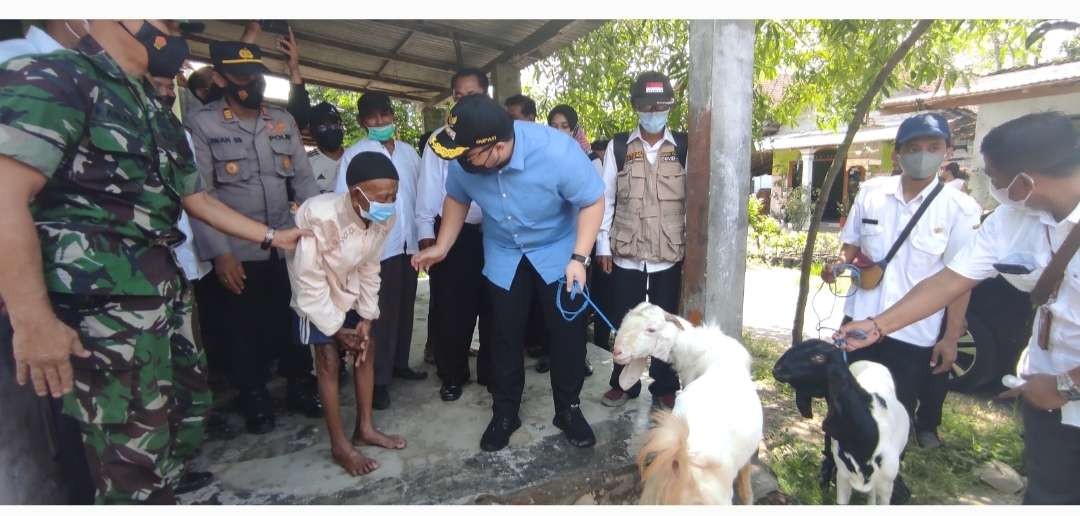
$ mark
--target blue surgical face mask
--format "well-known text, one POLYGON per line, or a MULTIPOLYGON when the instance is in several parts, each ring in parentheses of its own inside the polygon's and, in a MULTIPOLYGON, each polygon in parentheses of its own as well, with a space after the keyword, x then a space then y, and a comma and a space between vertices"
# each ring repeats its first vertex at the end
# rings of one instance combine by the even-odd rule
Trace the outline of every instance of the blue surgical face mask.
POLYGON ((369 203, 369 210, 361 210, 361 215, 366 218, 374 222, 383 223, 390 219, 394 215, 396 203, 384 203, 372 201, 364 192, 360 187, 356 188, 369 203))
POLYGON ((651 134, 656 134, 661 132, 666 127, 668 118, 669 110, 654 112, 637 112, 639 123, 644 130, 651 134))

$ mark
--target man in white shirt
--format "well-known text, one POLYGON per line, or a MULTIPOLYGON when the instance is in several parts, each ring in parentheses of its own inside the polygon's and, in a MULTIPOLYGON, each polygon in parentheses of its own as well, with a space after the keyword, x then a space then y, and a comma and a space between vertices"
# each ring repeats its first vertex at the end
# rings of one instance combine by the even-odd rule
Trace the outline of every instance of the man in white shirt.
MULTIPOLYGON (((674 93, 669 79, 659 72, 646 72, 638 76, 630 91, 631 101, 638 114, 639 124, 632 133, 614 135, 608 146, 604 160, 605 214, 596 246, 597 261, 604 272, 610 274, 611 312, 607 314, 617 328, 631 308, 646 300, 672 313, 677 313, 681 291, 682 266, 685 250, 685 203, 686 173, 676 137, 667 127, 667 117, 674 102, 674 93), (625 160, 616 159, 616 146, 625 151, 625 160)), ((649 375, 655 380, 649 389, 655 402, 671 410, 679 385, 678 376, 667 362, 652 358, 649 375)), ((615 364, 610 379, 610 389, 600 401, 606 406, 617 407, 638 396, 641 388, 640 382, 626 392, 620 388, 619 381, 622 366, 615 364)), ((685 133, 679 136, 685 143, 685 133)))
POLYGON ((309 131, 316 143, 317 147, 308 153, 308 158, 321 193, 335 191, 335 187, 339 173, 340 161, 344 151, 343 145, 344 131, 340 115, 336 107, 326 102, 321 102, 311 108, 309 116, 309 131))
MULTIPOLYGON (((852 263, 860 252, 877 263, 889 259, 879 286, 856 290, 846 301, 845 314, 849 319, 859 319, 878 313, 904 295, 919 281, 939 271, 968 242, 979 222, 980 208, 975 201, 958 190, 946 186, 936 177, 940 164, 951 152, 951 135, 946 119, 936 114, 911 116, 900 125, 896 140, 896 156, 903 174, 872 179, 861 185, 841 234, 842 247, 840 260, 835 265, 852 263), (896 247, 905 228, 925 204, 925 210, 907 237, 896 247)), ((918 442, 925 447, 935 447, 940 444, 936 433, 941 407, 918 407, 918 394, 921 386, 932 380, 930 374, 947 374, 955 359, 958 339, 965 333, 965 319, 969 295, 965 294, 950 304, 944 334, 942 330, 945 314, 939 312, 899 330, 879 345, 849 355, 849 361, 869 360, 881 363, 888 368, 896 385, 897 397, 905 406, 915 427, 918 442)), ((826 281, 832 281, 832 266, 821 274, 826 281)))
POLYGON ((0 41, 0 63, 21 55, 40 54, 50 53, 54 51, 73 47, 80 38, 86 35, 88 31, 86 20, 46 20, 44 24, 44 30, 36 26, 31 26, 27 31, 25 38, 0 41))
POLYGON ((389 96, 373 91, 362 96, 357 105, 359 122, 367 131, 367 137, 346 149, 341 160, 334 191, 340 193, 348 192, 345 181, 348 164, 352 157, 362 152, 379 152, 390 158, 399 176, 395 223, 383 247, 380 276, 382 284, 379 295, 380 318, 373 325, 373 337, 376 341, 374 408, 382 411, 391 405, 388 388, 393 377, 408 380, 425 380, 428 373, 411 369, 409 364, 417 283, 417 273, 410 264, 411 257, 418 252, 415 219, 416 188, 421 160, 415 149, 407 143, 395 139, 394 111, 389 96))
MULTIPOLYGON (((446 259, 430 269, 431 302, 429 339, 434 339, 433 344, 437 373, 442 383, 440 394, 442 401, 454 401, 460 398, 463 386, 470 381, 469 354, 473 334, 479 318, 480 353, 477 362, 477 381, 482 385, 488 385, 491 359, 490 352, 491 324, 482 273, 484 261, 483 242, 480 230, 483 215, 477 203, 471 203, 460 235, 451 248, 446 259)), ((420 177, 418 182, 416 208, 416 225, 419 249, 423 250, 435 244, 436 233, 446 195, 447 162, 430 151, 425 140, 420 177)), ((476 69, 462 69, 451 78, 452 95, 455 101, 467 95, 487 93, 489 81, 484 72, 476 69)), ((437 137, 444 127, 433 132, 428 141, 437 137)))
POLYGON ((901 299, 884 304, 890 308, 842 327, 837 336, 846 336, 846 350, 877 347, 883 337, 926 317, 999 272, 1018 289, 1030 292, 1038 308, 1031 338, 1017 366, 1018 379, 1007 396, 1022 396, 1024 460, 1029 482, 1024 498, 1024 504, 1080 504, 1080 493, 1075 484, 1080 475, 1080 372, 1080 261, 1074 256, 1061 255, 1057 278, 1044 282, 1045 288, 1035 288, 1051 261, 1080 222, 1080 133, 1067 116, 1057 112, 1029 114, 992 129, 983 139, 981 147, 993 196, 1002 204, 983 223, 973 239, 949 261, 947 268, 920 282, 901 299), (864 340, 851 335, 855 329, 867 333, 864 340))

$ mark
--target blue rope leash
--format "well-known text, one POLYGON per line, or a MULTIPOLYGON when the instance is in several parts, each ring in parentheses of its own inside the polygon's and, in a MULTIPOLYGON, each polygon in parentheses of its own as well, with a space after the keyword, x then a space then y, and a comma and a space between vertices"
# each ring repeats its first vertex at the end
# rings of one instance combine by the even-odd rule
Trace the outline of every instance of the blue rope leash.
POLYGON ((584 313, 591 306, 611 330, 613 334, 617 334, 617 330, 608 318, 590 297, 588 287, 583 287, 576 282, 574 283, 573 288, 569 295, 570 300, 574 300, 579 293, 583 296, 584 300, 579 308, 572 310, 566 310, 563 306, 561 299, 566 283, 566 278, 564 277, 559 279, 559 283, 555 298, 556 307, 564 319, 568 322, 572 321, 584 313))

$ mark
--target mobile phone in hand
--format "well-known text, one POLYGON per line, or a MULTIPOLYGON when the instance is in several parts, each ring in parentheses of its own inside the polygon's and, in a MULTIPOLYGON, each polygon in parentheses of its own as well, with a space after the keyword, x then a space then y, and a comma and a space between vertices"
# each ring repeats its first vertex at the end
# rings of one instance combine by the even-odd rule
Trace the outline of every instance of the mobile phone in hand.
POLYGON ((259 23, 263 31, 284 35, 289 34, 289 25, 287 20, 260 20, 259 23))

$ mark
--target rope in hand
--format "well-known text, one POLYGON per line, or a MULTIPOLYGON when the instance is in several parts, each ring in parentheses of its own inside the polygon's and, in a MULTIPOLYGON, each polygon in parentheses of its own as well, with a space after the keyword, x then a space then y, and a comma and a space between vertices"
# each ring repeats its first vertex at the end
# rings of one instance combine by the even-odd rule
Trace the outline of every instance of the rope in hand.
POLYGON ((575 281, 573 288, 569 295, 570 300, 574 300, 578 294, 582 295, 584 300, 579 308, 572 310, 567 310, 563 306, 561 293, 565 290, 566 278, 564 277, 559 279, 558 286, 556 290, 555 299, 556 307, 558 311, 567 322, 571 322, 584 313, 590 305, 611 330, 613 335, 617 334, 617 330, 607 317, 591 298, 588 287, 583 287, 575 281))

